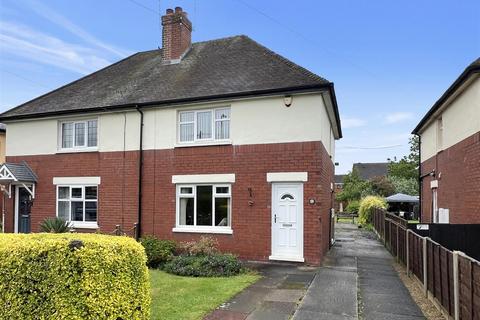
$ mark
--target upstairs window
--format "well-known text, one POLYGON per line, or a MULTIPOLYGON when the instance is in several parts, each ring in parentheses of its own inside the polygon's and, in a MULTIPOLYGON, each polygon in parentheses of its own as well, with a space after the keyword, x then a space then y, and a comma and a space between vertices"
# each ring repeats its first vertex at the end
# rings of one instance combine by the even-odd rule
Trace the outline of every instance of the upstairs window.
POLYGON ((230 108, 217 108, 217 109, 186 111, 179 112, 179 143, 189 143, 215 141, 226 141, 230 139, 230 108))
POLYGON ((92 148, 96 148, 98 143, 98 123, 96 119, 90 119, 92 120, 72 121, 65 121, 60 124, 60 149, 69 150, 92 148))

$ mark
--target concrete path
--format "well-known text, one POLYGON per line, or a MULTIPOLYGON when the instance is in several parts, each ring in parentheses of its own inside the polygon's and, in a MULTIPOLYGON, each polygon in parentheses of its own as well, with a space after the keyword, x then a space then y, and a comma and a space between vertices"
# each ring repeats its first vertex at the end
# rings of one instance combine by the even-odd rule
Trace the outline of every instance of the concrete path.
POLYGON ((392 266, 393 258, 376 238, 372 232, 362 230, 351 224, 337 224, 335 232, 336 236, 336 243, 325 259, 324 263, 317 273, 314 279, 293 318, 298 320, 347 319, 366 319, 370 320, 383 319, 395 320, 412 319, 425 319, 421 311, 413 300, 392 266))
POLYGON ((263 275, 262 279, 238 294, 229 301, 207 316, 205 320, 265 320, 273 319, 275 320, 290 319, 314 278, 317 268, 306 267, 300 265, 256 264, 251 266, 263 275))
POLYGON ((387 320, 424 319, 423 314, 413 300, 392 266, 393 258, 371 232, 359 229, 354 224, 336 224, 336 243, 325 258, 321 268, 312 268, 296 265, 260 264, 251 266, 262 274, 263 278, 234 297, 206 317, 207 320, 280 320, 285 319, 308 320, 318 320, 363 319, 372 320, 383 319, 387 320))

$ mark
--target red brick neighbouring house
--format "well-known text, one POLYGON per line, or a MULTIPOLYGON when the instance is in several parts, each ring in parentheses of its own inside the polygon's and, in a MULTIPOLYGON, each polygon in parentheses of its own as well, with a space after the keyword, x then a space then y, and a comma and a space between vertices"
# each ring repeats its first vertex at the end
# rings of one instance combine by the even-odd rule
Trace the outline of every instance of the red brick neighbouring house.
POLYGON ((480 223, 480 59, 478 59, 467 68, 434 105, 412 132, 420 136, 421 168, 420 166, 421 192, 420 198, 421 204, 421 222, 471 224, 480 223))
POLYGON ((211 235, 217 238, 222 249, 237 254, 244 259, 302 261, 318 265, 330 244, 330 222, 333 203, 334 144, 341 136, 340 122, 332 83, 285 59, 245 36, 239 36, 191 44, 191 24, 185 12, 176 7, 163 17, 163 49, 137 53, 108 67, 6 112, 0 118, 8 126, 7 161, 0 169, 0 176, 7 198, 4 229, 8 232, 38 232, 40 223, 47 217, 59 216, 71 222, 76 230, 113 233, 117 225, 126 232, 136 225, 140 233, 181 241, 196 239, 202 235, 211 235))

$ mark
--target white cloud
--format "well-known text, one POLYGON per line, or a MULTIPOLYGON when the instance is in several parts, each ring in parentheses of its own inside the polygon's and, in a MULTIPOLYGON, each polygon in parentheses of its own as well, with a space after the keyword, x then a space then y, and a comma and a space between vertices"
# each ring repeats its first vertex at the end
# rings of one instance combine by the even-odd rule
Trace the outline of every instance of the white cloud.
POLYGON ((117 48, 100 40, 69 20, 52 9, 41 3, 37 1, 33 0, 29 2, 29 8, 31 9, 41 16, 53 23, 65 29, 78 37, 87 43, 107 51, 119 57, 124 57, 132 54, 128 51, 123 49, 117 48))
POLYGON ((408 120, 413 119, 413 114, 408 112, 396 112, 388 114, 385 118, 385 120, 387 124, 392 124, 402 122, 408 120))
POLYGON ((7 54, 17 57, 19 56, 27 59, 82 74, 88 74, 111 63, 105 58, 105 54, 99 50, 67 42, 47 34, 40 32, 19 24, 3 21, 0 24, 0 33, 1 51, 2 55, 7 54))
POLYGON ((341 117, 341 124, 342 128, 346 129, 351 128, 361 127, 366 125, 367 124, 365 120, 358 118, 341 117))

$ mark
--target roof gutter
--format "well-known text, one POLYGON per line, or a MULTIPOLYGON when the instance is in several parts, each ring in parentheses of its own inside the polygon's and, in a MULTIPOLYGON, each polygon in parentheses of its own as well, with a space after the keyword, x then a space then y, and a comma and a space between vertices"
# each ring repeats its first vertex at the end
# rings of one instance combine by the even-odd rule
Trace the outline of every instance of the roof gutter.
POLYGON ((144 114, 140 107, 137 104, 136 109, 138 113, 139 111, 140 117, 139 143, 139 151, 138 174, 138 206, 137 221, 135 231, 135 239, 138 241, 141 235, 142 209, 142 188, 143 180, 142 182, 143 174, 143 136, 144 118, 144 114))
MULTIPOLYGON (((182 104, 193 103, 207 102, 226 99, 251 97, 256 96, 261 96, 265 97, 284 94, 304 93, 321 91, 326 89, 333 93, 333 97, 335 108, 338 108, 334 96, 333 86, 332 82, 327 84, 323 84, 304 86, 262 90, 248 91, 237 93, 220 94, 201 97, 184 98, 155 101, 140 103, 134 103, 119 105, 114 105, 99 107, 71 110, 64 110, 21 115, 5 116, 0 115, 0 122, 7 121, 26 119, 42 118, 46 117, 73 114, 96 112, 106 112, 115 110, 116 111, 120 110, 153 107, 170 106, 182 104)), ((338 110, 336 110, 335 114, 338 114, 338 110)), ((338 118, 336 122, 340 122, 338 118)))

